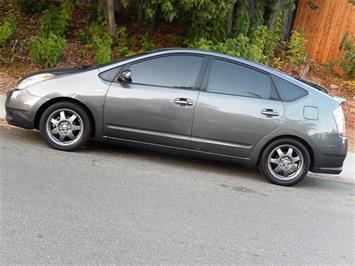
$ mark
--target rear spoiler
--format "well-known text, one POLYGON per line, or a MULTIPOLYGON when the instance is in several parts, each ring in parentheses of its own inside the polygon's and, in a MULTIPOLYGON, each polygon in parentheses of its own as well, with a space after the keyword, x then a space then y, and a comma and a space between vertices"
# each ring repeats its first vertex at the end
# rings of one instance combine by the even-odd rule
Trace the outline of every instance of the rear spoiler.
POLYGON ((310 81, 299 78, 296 78, 297 80, 302 82, 310 86, 327 94, 329 94, 329 91, 325 88, 317 84, 310 81))
POLYGON ((339 104, 340 105, 342 104, 347 100, 341 97, 335 96, 333 96, 333 99, 337 101, 339 104))

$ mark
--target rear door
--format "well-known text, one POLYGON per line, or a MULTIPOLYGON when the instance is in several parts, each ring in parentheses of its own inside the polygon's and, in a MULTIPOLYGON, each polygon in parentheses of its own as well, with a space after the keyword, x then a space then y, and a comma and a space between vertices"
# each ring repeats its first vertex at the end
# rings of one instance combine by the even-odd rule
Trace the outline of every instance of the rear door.
POLYGON ((203 65, 205 57, 191 54, 170 54, 136 61, 124 67, 124 69, 130 69, 132 81, 127 83, 115 81, 112 84, 107 95, 104 110, 104 131, 106 136, 178 147, 191 148, 191 143, 190 139, 191 135, 193 115, 196 105, 199 92, 198 87, 201 82, 198 78, 203 65))
POLYGON ((192 133, 192 142, 195 149, 207 152, 229 155, 244 158, 248 158, 251 154, 253 148, 263 137, 279 127, 282 120, 284 112, 283 103, 280 101, 269 74, 235 62, 216 58, 211 58, 206 77, 203 86, 204 90, 200 93, 196 109, 192 133))

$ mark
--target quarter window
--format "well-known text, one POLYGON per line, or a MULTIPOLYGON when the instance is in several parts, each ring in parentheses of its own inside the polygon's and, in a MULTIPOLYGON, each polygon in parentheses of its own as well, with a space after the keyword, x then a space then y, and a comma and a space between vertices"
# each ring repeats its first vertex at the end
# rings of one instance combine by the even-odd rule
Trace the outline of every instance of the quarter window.
POLYGON ((267 99, 272 98, 278 98, 274 94, 274 90, 271 84, 269 76, 258 71, 233 63, 222 60, 215 59, 212 63, 208 82, 207 91, 221 93, 244 96, 267 99))
POLYGON ((201 56, 179 55, 174 55, 170 56, 167 56, 150 59, 130 65, 132 83, 170 87, 185 88, 194 88, 195 84, 203 59, 201 56))
POLYGON ((293 101, 303 97, 307 95, 307 91, 297 86, 292 83, 280 78, 273 76, 273 79, 278 90, 281 98, 284 101, 293 101))

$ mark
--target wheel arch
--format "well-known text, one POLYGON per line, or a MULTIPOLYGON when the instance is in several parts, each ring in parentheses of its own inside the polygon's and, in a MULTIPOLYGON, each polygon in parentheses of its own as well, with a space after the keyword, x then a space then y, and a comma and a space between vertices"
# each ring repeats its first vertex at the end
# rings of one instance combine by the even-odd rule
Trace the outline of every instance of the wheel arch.
POLYGON ((281 135, 271 139, 266 143, 263 146, 259 153, 257 161, 257 165, 259 165, 260 161, 261 158, 264 151, 271 143, 280 139, 286 138, 291 139, 298 141, 304 145, 309 153, 310 159, 311 160, 310 165, 310 169, 312 169, 314 165, 314 159, 315 161, 314 155, 314 151, 309 143, 302 138, 294 135, 281 135))
POLYGON ((58 97, 49 100, 42 104, 37 111, 35 116, 34 123, 34 128, 38 129, 39 127, 39 123, 42 115, 47 108, 52 105, 59 102, 69 102, 74 103, 78 105, 83 108, 88 115, 90 119, 92 126, 90 135, 91 137, 95 137, 95 132, 96 128, 95 121, 93 114, 87 106, 79 100, 67 97, 58 97))

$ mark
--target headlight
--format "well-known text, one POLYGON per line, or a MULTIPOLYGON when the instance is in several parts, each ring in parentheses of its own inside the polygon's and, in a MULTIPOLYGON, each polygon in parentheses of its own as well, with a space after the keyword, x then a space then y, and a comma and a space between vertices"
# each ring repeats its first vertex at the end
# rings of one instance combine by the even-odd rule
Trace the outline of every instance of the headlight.
POLYGON ((340 105, 335 109, 333 110, 333 114, 337 127, 339 135, 344 136, 345 136, 345 121, 343 111, 341 105, 340 105))
POLYGON ((42 73, 44 74, 39 74, 31 76, 23 80, 18 84, 16 88, 22 90, 20 89, 24 89, 39 82, 43 81, 48 80, 54 77, 56 75, 49 73, 42 73))

